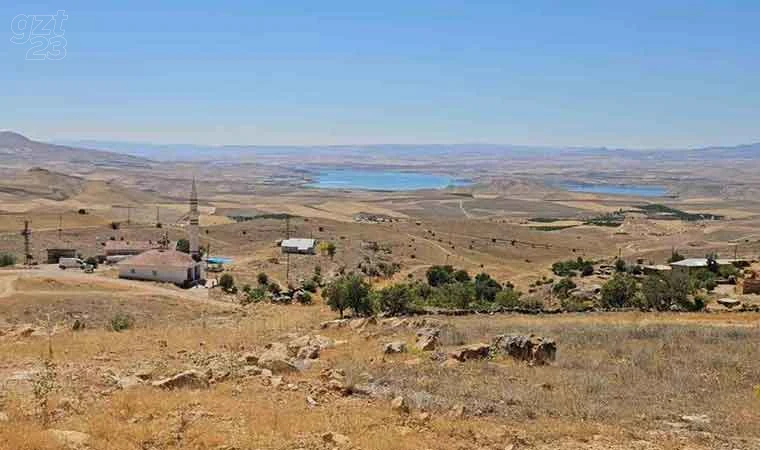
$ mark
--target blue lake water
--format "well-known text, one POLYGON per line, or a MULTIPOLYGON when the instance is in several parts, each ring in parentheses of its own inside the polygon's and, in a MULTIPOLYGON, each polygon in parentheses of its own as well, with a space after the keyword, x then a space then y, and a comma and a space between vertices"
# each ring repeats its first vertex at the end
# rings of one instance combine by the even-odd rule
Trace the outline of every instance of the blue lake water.
POLYGON ((322 171, 316 175, 314 182, 306 185, 310 187, 340 189, 354 189, 388 191, 397 191, 444 188, 451 185, 468 185, 468 181, 444 175, 415 172, 376 170, 333 169, 322 171))
POLYGON ((632 196, 643 197, 661 197, 668 195, 668 189, 662 186, 642 185, 614 185, 592 184, 563 183, 560 187, 566 190, 573 192, 632 196))

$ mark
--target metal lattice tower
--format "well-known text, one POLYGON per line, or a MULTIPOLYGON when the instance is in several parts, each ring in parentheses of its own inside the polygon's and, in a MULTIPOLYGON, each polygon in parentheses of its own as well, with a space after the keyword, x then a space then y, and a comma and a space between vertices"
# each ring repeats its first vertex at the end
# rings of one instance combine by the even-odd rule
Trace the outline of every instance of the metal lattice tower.
POLYGON ((31 265, 32 261, 31 246, 31 230, 29 226, 29 221, 25 219, 24 224, 24 228, 21 233, 24 238, 25 265, 31 265))

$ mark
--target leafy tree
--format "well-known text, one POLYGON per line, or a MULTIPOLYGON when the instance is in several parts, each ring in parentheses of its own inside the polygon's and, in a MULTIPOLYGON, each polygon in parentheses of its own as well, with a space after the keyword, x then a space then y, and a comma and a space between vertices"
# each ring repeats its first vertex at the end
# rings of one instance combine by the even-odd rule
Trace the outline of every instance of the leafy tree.
POLYGON ((603 285, 601 295, 601 303, 603 307, 617 308, 631 306, 637 293, 637 287, 636 280, 631 276, 626 274, 618 273, 603 285))
POLYGON ((521 293, 517 291, 512 288, 508 287, 498 292, 495 297, 495 303, 500 306, 510 308, 514 308, 522 306, 521 301, 521 293))
POLYGON ((486 273, 480 273, 475 277, 474 284, 475 295, 477 300, 482 301, 493 302, 498 292, 502 291, 502 286, 497 281, 493 279, 486 273))
POLYGON ((231 293, 236 291, 234 277, 228 273, 224 273, 219 279, 219 284, 223 291, 227 293, 231 293))
POLYGON ((6 253, 2 253, 4 254, 0 254, 0 267, 12 266, 16 264, 16 257, 12 254, 6 253))
POLYGON ((688 301, 689 286, 686 277, 672 273, 668 275, 658 275, 656 274, 646 277, 642 283, 642 292, 645 303, 643 306, 660 311, 666 311, 673 305, 686 305, 688 301))
POLYGON ((626 263, 623 259, 619 258, 615 260, 615 268, 617 272, 626 272, 627 267, 626 263))
POLYGON ((426 277, 429 285, 435 287, 441 286, 450 282, 451 282, 454 271, 454 268, 450 265, 432 265, 426 272, 426 277))
POLYGON ((180 252, 186 253, 190 254, 190 245, 188 240, 183 238, 184 239, 179 239, 176 244, 176 250, 180 252))
POLYGON ((339 312, 342 319, 345 310, 352 309, 355 315, 369 315, 372 311, 372 307, 370 299, 370 285, 361 277, 354 274, 348 274, 340 277, 331 282, 324 291, 328 306, 332 309, 339 312))
POLYGON ((453 273, 452 278, 457 282, 463 283, 468 282, 472 279, 471 278, 467 271, 462 269, 458 269, 460 270, 457 270, 453 273))
POLYGON ((264 286, 268 285, 269 281, 268 275, 263 272, 261 272, 257 274, 257 282, 260 286, 264 286))
POLYGON ((407 284, 395 284, 382 289, 377 294, 377 302, 380 310, 391 315, 399 315, 408 312, 415 297, 414 288, 407 284))
POLYGON ((435 290, 433 295, 430 299, 433 305, 445 308, 467 308, 476 300, 475 289, 472 283, 450 283, 439 287, 435 290))
POLYGON ((714 290, 717 286, 716 274, 708 269, 700 269, 696 270, 692 270, 689 274, 688 282, 689 284, 689 291, 692 293, 703 289, 709 292, 714 290))

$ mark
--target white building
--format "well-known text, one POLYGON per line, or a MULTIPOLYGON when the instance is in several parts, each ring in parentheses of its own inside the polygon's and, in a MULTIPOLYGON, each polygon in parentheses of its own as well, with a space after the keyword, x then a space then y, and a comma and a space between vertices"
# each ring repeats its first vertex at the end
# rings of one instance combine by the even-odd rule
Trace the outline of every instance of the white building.
POLYGON ((202 261, 195 261, 189 254, 173 250, 161 249, 159 250, 151 250, 128 258, 118 264, 120 278, 151 281, 168 282, 181 286, 193 286, 205 278, 205 273, 202 261))
POLYGON ((281 242, 281 249, 283 253, 290 253, 311 254, 315 254, 316 243, 316 239, 294 238, 286 239, 281 242))
POLYGON ((121 278, 172 283, 186 287, 195 285, 205 279, 205 264, 202 260, 199 250, 198 223, 198 203, 195 179, 193 179, 190 198, 190 206, 189 223, 187 228, 190 254, 174 250, 169 250, 169 243, 168 236, 163 239, 158 249, 148 250, 119 262, 119 277, 121 278))

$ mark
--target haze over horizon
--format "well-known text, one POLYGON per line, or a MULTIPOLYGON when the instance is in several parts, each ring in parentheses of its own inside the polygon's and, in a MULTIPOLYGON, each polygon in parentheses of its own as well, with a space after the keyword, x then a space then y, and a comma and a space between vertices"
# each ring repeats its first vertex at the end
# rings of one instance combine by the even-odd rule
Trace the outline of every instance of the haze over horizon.
POLYGON ((0 126, 46 142, 105 141, 160 145, 335 145, 488 143, 497 145, 674 149, 749 144, 759 142, 760 96, 755 74, 760 73, 760 3, 747 1, 731 3, 670 1, 665 4, 651 0, 628 5, 586 2, 567 5, 544 1, 492 5, 450 1, 359 5, 344 0, 283 5, 222 0, 210 11, 178 1, 132 2, 127 6, 114 6, 89 0, 66 3, 42 2, 32 6, 13 1, 0 4, 0 16, 9 24, 18 14, 53 14, 65 7, 66 57, 61 60, 27 61, 28 45, 12 44, 10 26, 1 42, 0 82, 4 107, 0 114, 0 126))

